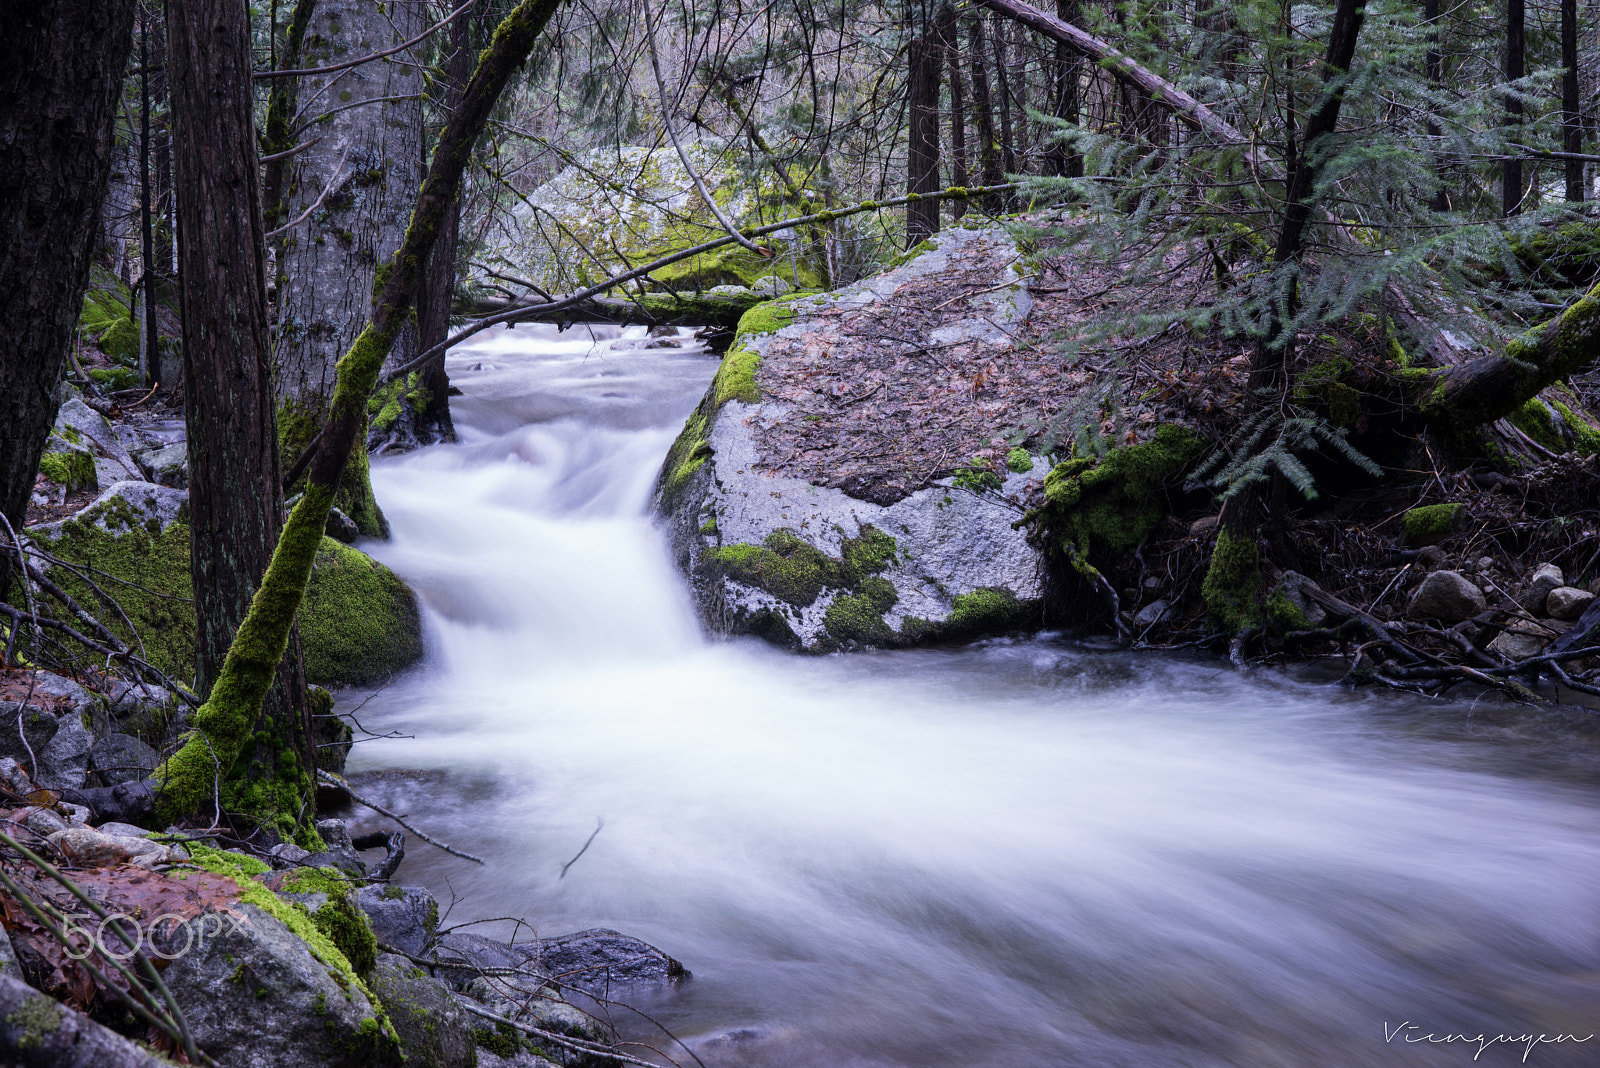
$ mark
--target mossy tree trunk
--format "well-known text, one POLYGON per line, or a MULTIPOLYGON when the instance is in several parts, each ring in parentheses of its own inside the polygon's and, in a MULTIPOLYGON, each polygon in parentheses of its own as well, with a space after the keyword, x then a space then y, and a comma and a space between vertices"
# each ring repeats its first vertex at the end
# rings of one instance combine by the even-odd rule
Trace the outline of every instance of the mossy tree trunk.
MULTIPOLYGON (((302 75, 296 92, 299 109, 317 117, 294 136, 317 143, 293 157, 284 195, 284 220, 294 221, 321 198, 315 212, 283 236, 279 249, 277 333, 274 346, 281 435, 285 455, 299 456, 325 417, 334 387, 336 362, 353 342, 372 314, 375 270, 397 250, 421 181, 421 95, 423 83, 417 45, 409 51, 326 75, 302 75)), ((305 32, 300 61, 307 67, 326 66, 386 49, 414 37, 429 24, 422 0, 380 3, 375 0, 318 0, 305 32)), ((363 446, 349 470, 338 503, 366 536, 386 537, 386 525, 371 492, 363 446)), ((410 327, 395 348, 408 359, 416 353, 416 329, 410 327)))
MULTIPOLYGON (((383 276, 383 285, 370 322, 338 364, 337 378, 303 495, 291 513, 274 550, 271 563, 230 648, 221 676, 195 719, 195 731, 157 773, 156 819, 167 822, 199 811, 210 801, 218 763, 228 766, 246 746, 291 635, 294 618, 302 602, 326 518, 352 452, 367 427, 367 403, 387 355, 408 318, 413 299, 444 218, 454 204, 470 153, 505 85, 520 66, 560 0, 524 0, 502 21, 440 138, 402 246, 383 276)), ((294 824, 300 815, 285 805, 276 813, 281 826, 294 824)), ((299 785, 307 793, 313 791, 309 767, 299 785)))
MULTIPOLYGON (((252 55, 246 6, 238 0, 169 0, 167 23, 182 287, 184 388, 190 470, 191 572, 196 612, 197 690, 204 695, 223 671, 228 650, 268 564, 284 518, 268 342, 264 247, 251 78, 252 55)), ((218 753, 212 767, 235 793, 273 788, 275 783, 296 781, 313 753, 297 650, 247 722, 255 736, 232 754, 218 753)), ((276 668, 290 645, 287 634, 272 664, 276 668)))
MULTIPOLYGON (((135 5, 129 0, 109 0, 93 4, 40 0, 36 3, 7 5, 7 36, 10 52, 0 74, 0 145, 5 145, 5 165, 0 167, 0 331, 7 349, 0 361, 0 513, 20 531, 44 446, 57 413, 57 394, 82 306, 98 215, 110 172, 112 123, 131 44, 135 5)), ((8 591, 10 566, 0 553, 0 600, 8 591)))

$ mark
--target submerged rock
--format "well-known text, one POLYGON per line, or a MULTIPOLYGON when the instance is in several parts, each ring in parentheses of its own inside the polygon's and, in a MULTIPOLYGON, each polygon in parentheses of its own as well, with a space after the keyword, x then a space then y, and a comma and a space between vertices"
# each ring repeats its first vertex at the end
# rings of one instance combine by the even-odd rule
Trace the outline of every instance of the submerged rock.
POLYGON ((1021 516, 1020 495, 1037 481, 1028 463, 994 463, 949 475, 987 442, 998 414, 977 397, 985 373, 1015 349, 1008 332, 1025 319, 1031 302, 1014 267, 1016 246, 997 233, 949 229, 901 268, 836 292, 792 298, 759 306, 746 315, 712 386, 670 451, 656 485, 654 505, 667 526, 676 565, 688 578, 701 622, 718 634, 752 634, 811 653, 860 646, 897 646, 1011 630, 1036 614, 1042 598, 1042 556, 1012 524, 1021 516), (916 436, 928 409, 957 402, 965 404, 960 416, 986 428, 944 459, 922 457, 932 439, 916 436), (811 458, 810 427, 831 438, 836 425, 849 431, 859 456, 847 463, 811 458), (932 351, 945 367, 971 366, 978 379, 925 374, 898 365, 932 351), (823 388, 832 391, 815 414, 803 408, 804 398, 823 388), (914 400, 884 399, 907 382, 920 393, 914 400), (892 333, 896 346, 857 339, 892 333))

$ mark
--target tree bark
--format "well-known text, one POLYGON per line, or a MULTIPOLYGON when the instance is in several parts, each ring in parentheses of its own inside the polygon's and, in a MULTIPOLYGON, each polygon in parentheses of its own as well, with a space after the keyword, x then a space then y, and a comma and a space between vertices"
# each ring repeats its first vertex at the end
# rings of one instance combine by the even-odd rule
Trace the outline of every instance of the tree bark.
MULTIPOLYGON (((1578 49, 1578 23, 1577 0, 1560 0, 1562 64, 1564 68, 1562 83, 1562 151, 1573 154, 1581 154, 1583 145, 1578 49)), ((1565 199, 1570 202, 1581 202, 1586 199, 1583 160, 1569 159, 1565 161, 1565 199)))
MULTIPOLYGON (((461 203, 459 195, 442 222, 437 244, 429 255, 425 281, 418 295, 419 349, 424 352, 444 341, 449 332, 456 277, 456 261, 460 227, 461 203)), ((445 355, 442 351, 438 357, 426 363, 419 373, 419 384, 426 394, 426 407, 416 414, 417 436, 422 444, 456 440, 449 406, 449 381, 445 366, 445 355)), ((452 23, 448 58, 444 64, 444 86, 440 105, 447 116, 459 105, 472 70, 473 53, 470 46, 475 17, 467 14, 452 23)))
MULTIPOLYGON (((328 75, 300 77, 299 106, 321 116, 294 136, 322 140, 294 157, 286 195, 285 221, 296 220, 321 197, 315 212, 284 235, 280 246, 277 329, 274 347, 280 434, 285 455, 299 456, 327 413, 336 375, 335 363, 354 341, 371 314, 376 272, 399 246, 420 182, 421 68, 415 56, 407 52, 328 75)), ((319 0, 310 21, 301 62, 321 66, 384 49, 414 37, 429 24, 420 0, 380 4, 375 0, 319 0)), ((385 537, 388 529, 369 487, 364 442, 349 470, 338 504, 366 536, 385 537)), ((396 350, 408 358, 417 352, 415 326, 405 330, 396 350)))
MULTIPOLYGON (((1507 0, 1505 75, 1508 82, 1525 76, 1525 0, 1507 0)), ((1520 214, 1523 200, 1523 182, 1521 161, 1513 151, 1502 165, 1502 201, 1503 215, 1509 217, 1520 214)), ((1505 101, 1506 113, 1505 124, 1514 127, 1521 124, 1524 109, 1520 100, 1508 94, 1505 101)))
MULTIPOLYGON (((242 0, 167 0, 167 28, 182 289, 184 389, 190 471, 191 568, 197 627, 197 692, 210 693, 273 552, 284 517, 268 343, 264 250, 251 77, 252 56, 247 9, 242 0)), ((249 718, 272 738, 272 751, 245 750, 239 768, 218 753, 219 771, 237 790, 246 784, 294 781, 296 766, 312 767, 310 727, 295 655, 288 670, 249 718)), ((288 638, 271 665, 283 660, 288 638)), ((309 791, 295 800, 309 805, 309 791)))
MULTIPOLYGON (((82 306, 100 207, 110 172, 112 126, 129 52, 135 5, 129 0, 107 0, 91 4, 46 0, 4 4, 10 55, 0 71, 0 254, 0 333, 7 350, 0 362, 0 513, 20 531, 44 446, 58 410, 60 385, 82 306)), ((10 573, 7 557, 0 555, 0 599, 6 595, 10 573)))
MULTIPOLYGON (((960 57, 961 49, 958 31, 954 20, 943 23, 941 38, 947 62, 951 104, 950 153, 951 185, 964 188, 969 182, 969 172, 966 133, 965 83, 961 70, 960 57)), ((967 201, 962 198, 951 201, 953 220, 960 220, 967 211, 967 201)))
MULTIPOLYGON (((988 61, 984 13, 975 11, 969 24, 971 84, 978 139, 978 157, 981 180, 986 187, 1004 182, 998 150, 987 67, 988 61)), ((1001 197, 997 194, 984 199, 984 209, 992 214, 998 214, 1002 209, 1001 197)))
MULTIPOLYGON (((1075 125, 1079 121, 1082 53, 1061 40, 1055 39, 1051 70, 1051 107, 1053 117, 1075 125)), ((1068 177, 1083 177, 1083 160, 1081 154, 1069 144, 1055 139, 1046 152, 1046 170, 1049 174, 1068 177)), ((1080 17, 1078 0, 1056 0, 1057 19, 1064 24, 1069 24, 1080 17)))
MULTIPOLYGON (((907 190, 909 194, 925 195, 940 189, 938 112, 940 92, 941 52, 938 31, 923 3, 908 50, 909 140, 907 158, 907 190)), ((909 248, 939 232, 939 203, 936 199, 908 203, 906 210, 906 243, 909 248)))
MULTIPOLYGON (((230 649, 224 668, 205 705, 194 716, 195 733, 155 775, 157 821, 169 821, 196 812, 209 803, 218 765, 228 766, 245 747, 290 638, 327 517, 350 455, 367 426, 367 401, 389 351, 405 322, 443 218, 454 202, 474 144, 507 82, 521 65, 560 0, 524 0, 502 21, 437 145, 405 239, 386 276, 371 321, 339 363, 335 387, 303 493, 279 539, 269 568, 230 649)), ((305 764, 303 780, 309 788, 311 764, 305 764)))

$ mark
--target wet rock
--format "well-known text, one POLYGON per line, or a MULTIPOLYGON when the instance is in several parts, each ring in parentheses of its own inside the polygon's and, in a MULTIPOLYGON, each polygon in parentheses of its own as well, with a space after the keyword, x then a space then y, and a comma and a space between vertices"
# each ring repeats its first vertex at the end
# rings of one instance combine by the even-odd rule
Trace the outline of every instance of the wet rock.
POLYGON ((1291 570, 1284 572, 1279 588, 1292 605, 1304 616, 1311 627, 1319 627, 1327 620, 1327 612, 1304 592, 1307 585, 1314 585, 1308 577, 1291 570))
POLYGON ((3 757, 0 761, 0 787, 20 797, 25 797, 33 792, 36 787, 27 771, 15 758, 3 757))
POLYGON ((39 785, 55 791, 80 789, 85 783, 94 737, 83 721, 83 714, 71 710, 58 717, 58 730, 39 754, 40 764, 39 785))
POLYGON ((472 1032, 475 1018, 463 1010, 444 983, 431 977, 404 957, 385 953, 379 955, 368 983, 385 1007, 398 1035, 408 1064, 440 1068, 471 1068, 478 1063, 472 1032))
POLYGON ((474 979, 462 993, 497 1015, 513 1021, 591 1042, 604 1044, 613 1041, 615 1037, 606 1026, 589 1014, 560 999, 559 988, 536 979, 524 979, 512 976, 497 976, 474 979))
POLYGON ((383 886, 363 886, 355 895, 354 904, 366 915, 379 944, 392 947, 412 956, 424 956, 433 940, 439 921, 438 904, 432 894, 420 888, 407 888, 393 885, 383 886))
POLYGON ((1553 564, 1545 563, 1538 566, 1518 602, 1524 610, 1534 615, 1545 615, 1545 600, 1552 590, 1565 585, 1564 577, 1560 568, 1553 564))
POLYGON ((41 993, 10 973, 0 973, 0 1063, 18 1068, 170 1068, 171 1062, 41 993))
POLYGON ((1152 626, 1166 618, 1171 608, 1170 602, 1163 598, 1142 607, 1134 617, 1135 626, 1142 629, 1152 626))
POLYGON ((399 1065, 398 1045, 383 1033, 373 1004, 355 983, 315 957, 308 946, 273 915, 247 902, 231 905, 237 919, 221 914, 218 923, 191 925, 199 932, 192 946, 164 972, 164 980, 182 1008, 197 1044, 226 1068, 332 1068, 350 1065, 399 1065))
POLYGON ((1457 571, 1440 570, 1429 573, 1418 586, 1408 605, 1407 616, 1416 620, 1430 619, 1452 624, 1471 618, 1486 610, 1487 602, 1481 590, 1457 571))
POLYGON ((1570 622, 1578 620, 1591 603, 1595 600, 1595 594, 1581 588, 1562 586, 1548 592, 1545 602, 1545 610, 1548 615, 1556 619, 1570 622))
POLYGON ((290 843, 282 843, 268 850, 268 856, 274 868, 279 869, 286 869, 302 865, 306 859, 312 855, 311 851, 290 843))
POLYGON ((1488 649, 1510 660, 1516 661, 1540 654, 1558 635, 1554 630, 1529 620, 1514 620, 1488 644, 1488 649))
POLYGON ((318 685, 364 685, 382 682, 422 656, 421 616, 415 595, 389 568, 356 549, 324 536, 315 558, 306 596, 298 618, 307 680, 318 685))
POLYGON ((161 753, 139 739, 122 733, 112 733, 94 743, 89 754, 90 769, 106 787, 144 780, 161 764, 161 753))
POLYGON ((183 443, 138 452, 135 457, 149 482, 181 490, 188 490, 189 474, 187 448, 183 443))
POLYGON ((537 956, 538 943, 526 943, 513 946, 488 937, 465 932, 452 932, 439 937, 433 954, 437 963, 436 973, 457 986, 464 986, 487 970, 516 970, 528 968, 530 959, 537 956))
POLYGON ((560 983, 591 993, 604 994, 618 985, 671 983, 690 978, 691 974, 681 963, 659 950, 639 940, 608 929, 592 929, 555 938, 541 940, 538 944, 538 964, 545 974, 561 977, 560 983))
POLYGON ((52 834, 66 830, 69 826, 66 819, 51 809, 43 807, 30 807, 24 817, 24 825, 36 835, 47 838, 52 834))
POLYGON ((361 537, 361 532, 354 520, 337 508, 330 508, 325 523, 324 531, 326 535, 344 544, 352 544, 361 537))
POLYGON ((102 834, 92 828, 70 827, 47 836, 47 840, 64 854, 73 865, 86 868, 109 867, 126 862, 136 855, 132 843, 140 840, 102 834))
POLYGON ((46 747, 60 729, 57 716, 32 705, 25 706, 15 702, 0 702, 0 754, 30 768, 35 767, 46 747))

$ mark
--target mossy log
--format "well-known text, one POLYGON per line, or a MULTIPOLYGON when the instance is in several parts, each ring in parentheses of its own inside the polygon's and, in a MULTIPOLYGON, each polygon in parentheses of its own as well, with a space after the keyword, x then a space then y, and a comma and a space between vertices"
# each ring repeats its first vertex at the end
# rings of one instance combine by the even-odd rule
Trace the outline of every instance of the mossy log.
POLYGON ((456 306, 455 312, 478 317, 496 315, 508 322, 587 322, 626 325, 716 326, 733 329, 746 311, 773 298, 756 292, 734 295, 693 295, 645 294, 631 298, 597 295, 552 312, 548 302, 502 301, 485 300, 456 306), (527 304, 526 315, 513 314, 521 304, 527 304))
POLYGON ((1501 355, 1479 357, 1454 366, 1405 372, 1399 379, 1404 400, 1417 419, 1461 431, 1514 415, 1545 388, 1591 367, 1600 355, 1600 284, 1558 316, 1510 341, 1501 355))

